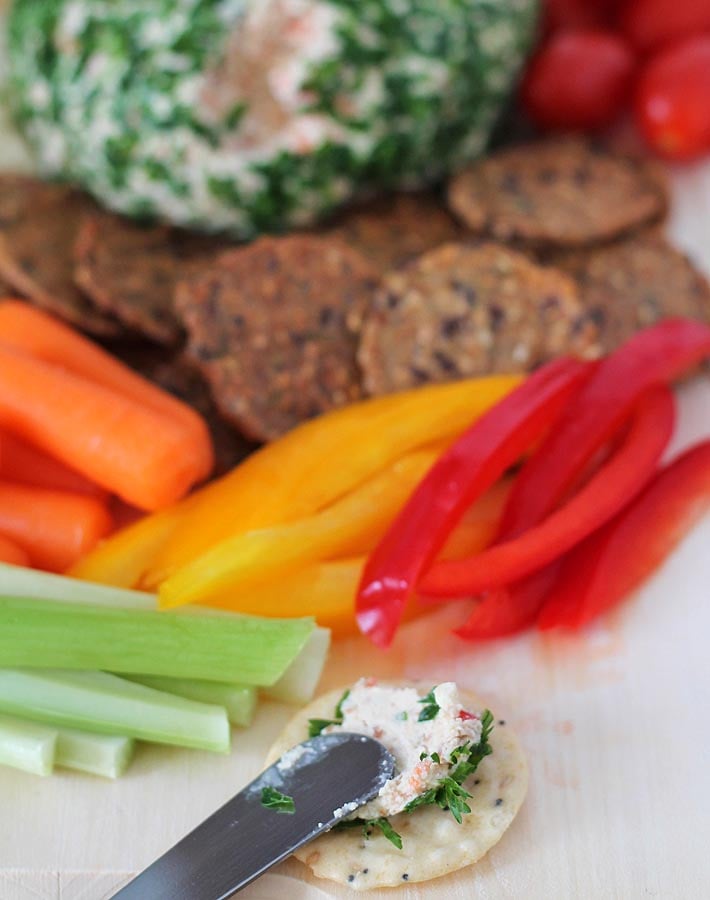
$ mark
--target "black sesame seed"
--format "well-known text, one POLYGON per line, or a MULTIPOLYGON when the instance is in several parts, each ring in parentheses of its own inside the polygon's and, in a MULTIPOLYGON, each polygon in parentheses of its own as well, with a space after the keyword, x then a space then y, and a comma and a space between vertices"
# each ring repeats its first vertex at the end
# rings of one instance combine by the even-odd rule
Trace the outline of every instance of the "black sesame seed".
POLYGON ((495 802, 495 806, 501 806, 503 803, 503 798, 497 798, 495 802))
POLYGON ((348 882, 353 882, 355 879, 355 875, 353 874, 349 874, 348 877, 348 882))
POLYGON ((475 779, 474 784, 475 785, 481 784, 480 783, 480 779, 475 779))
POLYGON ((505 726, 506 724, 506 720, 502 719, 499 719, 498 721, 498 725, 501 726, 505 726))
POLYGON ((403 873, 402 878, 402 880, 407 881, 409 878, 409 874, 407 873, 403 873))
POLYGON ((362 874, 366 874, 370 871, 369 870, 368 868, 364 868, 362 871, 362 874))

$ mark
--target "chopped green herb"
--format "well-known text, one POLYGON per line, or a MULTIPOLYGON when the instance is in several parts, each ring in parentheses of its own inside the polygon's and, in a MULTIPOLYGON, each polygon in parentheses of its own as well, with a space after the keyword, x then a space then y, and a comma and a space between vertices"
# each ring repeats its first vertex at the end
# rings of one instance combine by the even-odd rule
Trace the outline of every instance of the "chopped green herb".
POLYGON ((408 714, 406 711, 402 711, 396 715, 395 718, 400 721, 407 721, 408 719, 408 714))
POLYGON ((311 738, 320 735, 325 728, 334 725, 341 725, 343 721, 343 716, 342 705, 349 695, 350 691, 346 690, 341 697, 335 709, 334 718, 328 719, 313 718, 309 719, 309 725, 308 734, 311 738))
POLYGON ((364 836, 367 840, 371 836, 373 829, 379 829, 383 835, 388 840, 398 849, 402 849, 402 840, 400 835, 395 831, 386 817, 381 817, 370 819, 349 819, 338 823, 334 829, 346 829, 356 827, 361 828, 364 836))
POLYGON ((440 711, 440 707, 436 701, 434 691, 433 687, 428 694, 418 702, 424 706, 418 717, 418 721, 421 722, 428 721, 434 719, 440 711))
POLYGON ((461 823, 463 814, 471 811, 466 801, 471 796, 462 786, 465 781, 477 768, 483 758, 493 752, 488 740, 493 726, 493 717, 488 709, 481 716, 482 727, 481 740, 473 746, 468 742, 453 750, 449 761, 452 767, 450 774, 441 780, 439 784, 413 800, 404 808, 407 813, 426 805, 436 805, 451 812, 457 822, 461 823))
POLYGON ((270 786, 262 787, 261 798, 261 802, 262 806, 274 810, 279 813, 291 814, 295 813, 295 803, 293 798, 285 794, 270 786))
POLYGON ((428 753, 425 751, 423 751, 420 755, 419 759, 421 761, 428 757, 428 753))
POLYGON ((436 751, 431 754, 431 758, 436 764, 440 764, 441 760, 439 755, 436 751))

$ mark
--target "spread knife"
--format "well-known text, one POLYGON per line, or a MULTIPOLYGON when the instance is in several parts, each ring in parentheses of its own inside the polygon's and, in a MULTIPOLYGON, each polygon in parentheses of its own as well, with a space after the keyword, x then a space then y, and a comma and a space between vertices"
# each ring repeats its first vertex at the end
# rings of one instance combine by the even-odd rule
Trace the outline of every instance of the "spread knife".
POLYGON ((292 749, 117 893, 112 900, 226 900, 295 850, 331 827, 341 818, 376 796, 395 770, 393 757, 379 741, 361 735, 339 733, 314 737, 292 749), (270 788, 294 800, 295 811, 290 813, 262 805, 262 790, 270 788))

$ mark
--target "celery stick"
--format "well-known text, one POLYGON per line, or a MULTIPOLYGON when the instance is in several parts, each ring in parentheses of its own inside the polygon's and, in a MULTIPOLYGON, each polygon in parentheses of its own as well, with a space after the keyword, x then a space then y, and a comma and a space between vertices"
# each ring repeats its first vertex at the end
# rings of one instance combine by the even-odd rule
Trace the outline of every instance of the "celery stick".
POLYGON ((0 563, 0 594, 17 597, 40 598, 46 600, 62 601, 71 603, 132 609, 157 610, 157 601, 154 594, 94 584, 60 575, 56 575, 16 566, 0 563))
POLYGON ((324 667, 330 644, 330 630, 325 628, 317 627, 311 634, 301 652, 277 682, 265 690, 266 694, 273 699, 288 703, 301 705, 310 701, 314 695, 324 667))
POLYGON ((122 677, 158 690, 197 701, 222 706, 226 709, 229 720, 233 725, 248 726, 253 720, 256 706, 257 694, 255 687, 222 682, 213 682, 172 678, 157 676, 127 674, 122 677))
POLYGON ((14 667, 23 666, 105 671, 168 676, 253 685, 274 684, 298 655, 315 626, 313 619, 277 619, 237 615, 221 616, 186 616, 172 613, 110 608, 4 596, 0 598, 0 666, 14 667))
POLYGON ((13 767, 33 774, 45 776, 51 774, 54 765, 57 740, 57 731, 51 728, 0 714, 0 764, 13 767))
POLYGON ((94 734, 67 728, 59 728, 58 733, 55 758, 55 765, 114 779, 123 774, 131 761, 135 747, 135 740, 126 736, 94 734))
POLYGON ((103 672, 71 672, 56 670, 0 669, 0 711, 55 725, 106 734, 124 735, 152 742, 204 749, 227 753, 230 745, 230 732, 226 711, 221 707, 200 703, 158 691, 103 672))

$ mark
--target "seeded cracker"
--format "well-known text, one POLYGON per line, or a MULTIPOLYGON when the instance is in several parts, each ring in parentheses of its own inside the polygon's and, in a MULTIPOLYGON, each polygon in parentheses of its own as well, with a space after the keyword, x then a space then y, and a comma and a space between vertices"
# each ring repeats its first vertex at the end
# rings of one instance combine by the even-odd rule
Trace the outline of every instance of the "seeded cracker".
MULTIPOLYGON (((191 237, 164 226, 141 226, 112 213, 96 212, 83 217, 75 247, 75 279, 78 286, 104 311, 115 316, 129 328, 142 335, 161 344, 175 345, 182 339, 182 329, 173 307, 176 281, 189 265, 201 261, 207 262, 210 256, 205 238, 191 237)), ((214 245, 225 249, 215 238, 214 245)))
MULTIPOLYGON (((381 833, 375 833, 365 841, 360 828, 331 831, 293 854, 308 866, 318 878, 326 878, 356 890, 390 887, 433 879, 475 863, 499 841, 517 814, 527 791, 528 773, 522 749, 507 725, 496 724, 490 739, 493 752, 482 761, 475 773, 465 786, 472 796, 467 802, 472 811, 458 824, 450 813, 435 806, 422 807, 413 812, 392 816, 390 822, 402 838, 402 850, 397 849, 381 833)), ((291 747, 308 738, 308 718, 330 718, 343 691, 337 690, 316 699, 292 719, 269 752, 266 764, 271 764, 291 747)), ((470 692, 461 692, 468 709, 482 711, 486 706, 470 692)))
POLYGON ((525 144, 505 149, 475 164, 451 181, 448 194, 449 207, 469 229, 506 242, 512 241, 535 247, 577 247, 613 239, 624 233, 662 218, 668 205, 668 192, 663 177, 655 163, 627 156, 613 154, 578 138, 560 138, 525 144))
POLYGON ((334 240, 310 236, 293 236, 284 238, 264 238, 249 246, 220 255, 208 271, 193 274, 178 284, 175 304, 188 332, 187 352, 206 377, 221 413, 254 440, 274 439, 307 418, 357 399, 362 395, 356 360, 356 338, 363 312, 378 285, 377 275, 357 252, 334 240))
POLYGON ((61 317, 71 324, 98 336, 118 335, 123 329, 115 319, 98 311, 74 284, 72 250, 80 219, 93 205, 87 196, 64 185, 50 184, 26 176, 0 175, 0 278, 16 293, 30 300, 38 306, 61 317))
POLYGON ((525 371, 564 352, 594 357, 599 354, 594 323, 584 319, 575 285, 569 277, 551 268, 539 266, 521 254, 491 243, 473 247, 452 243, 427 253, 401 270, 387 273, 363 326, 358 356, 367 392, 376 395, 429 383, 498 372, 525 371))
POLYGON ((598 327, 601 346, 605 353, 612 351, 636 332, 666 317, 679 316, 697 319, 710 323, 710 284, 694 266, 688 257, 670 245, 659 231, 650 230, 619 243, 591 250, 558 254, 553 257, 554 264, 568 273, 578 284, 586 319, 598 327))
POLYGON ((442 244, 459 239, 463 233, 461 228, 434 194, 425 193, 394 195, 365 205, 352 208, 336 221, 325 233, 338 237, 358 251, 382 272, 398 267, 424 252, 442 244))

